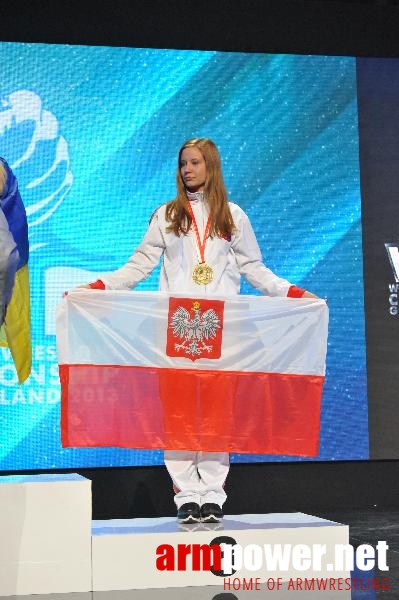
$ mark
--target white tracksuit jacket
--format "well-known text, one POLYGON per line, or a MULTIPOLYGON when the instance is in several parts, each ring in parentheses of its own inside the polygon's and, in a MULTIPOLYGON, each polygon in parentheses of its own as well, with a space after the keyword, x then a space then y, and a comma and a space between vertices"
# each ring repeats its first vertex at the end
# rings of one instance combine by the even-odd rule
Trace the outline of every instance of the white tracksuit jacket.
MULTIPOLYGON (((205 251, 205 260, 214 269, 214 279, 208 286, 199 285, 192 280, 193 269, 200 261, 195 232, 192 227, 187 235, 176 236, 173 232, 167 233, 166 228, 168 224, 165 219, 166 205, 162 205, 155 213, 143 240, 125 265, 112 273, 100 277, 107 289, 126 289, 134 287, 137 283, 146 278, 157 265, 162 255, 163 259, 159 289, 162 291, 192 294, 234 295, 240 292, 240 275, 244 276, 248 282, 265 294, 275 296, 286 296, 291 284, 287 281, 278 277, 263 265, 260 250, 251 225, 247 216, 237 204, 229 203, 230 208, 236 228, 236 232, 230 241, 217 237, 207 239, 205 251)), ((202 240, 208 216, 207 203, 200 197, 190 202, 202 240)))

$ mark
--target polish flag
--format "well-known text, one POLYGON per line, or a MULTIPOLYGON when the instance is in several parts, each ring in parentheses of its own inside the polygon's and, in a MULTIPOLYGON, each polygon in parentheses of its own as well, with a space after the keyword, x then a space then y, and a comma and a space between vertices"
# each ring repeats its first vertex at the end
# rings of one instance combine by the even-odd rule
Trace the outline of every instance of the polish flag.
POLYGON ((318 454, 321 400, 325 371, 328 322, 328 308, 323 300, 242 295, 230 297, 197 297, 159 292, 110 291, 79 289, 71 292, 61 301, 57 313, 57 342, 62 393, 62 443, 64 447, 112 446, 130 448, 219 451, 314 456, 318 454))

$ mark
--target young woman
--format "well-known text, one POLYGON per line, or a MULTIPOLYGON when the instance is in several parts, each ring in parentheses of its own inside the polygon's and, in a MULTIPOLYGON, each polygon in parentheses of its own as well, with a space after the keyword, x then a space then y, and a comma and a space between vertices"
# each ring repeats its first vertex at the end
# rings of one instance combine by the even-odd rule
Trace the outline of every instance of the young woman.
MULTIPOLYGON (((104 289, 122 289, 131 288, 148 276, 162 257, 163 261, 160 279, 160 290, 198 295, 239 294, 241 276, 245 277, 251 284, 265 294, 274 296, 317 297, 278 277, 263 265, 260 250, 248 217, 237 205, 229 202, 222 175, 220 156, 214 143, 206 138, 194 138, 184 143, 179 152, 177 170, 177 195, 175 199, 163 205, 155 211, 143 240, 123 267, 93 283, 88 287, 104 289)), ((229 456, 227 452, 203 452, 166 450, 165 463, 173 482, 179 521, 188 523, 201 521, 216 522, 223 518, 222 506, 226 498, 224 484, 229 468, 229 456)))

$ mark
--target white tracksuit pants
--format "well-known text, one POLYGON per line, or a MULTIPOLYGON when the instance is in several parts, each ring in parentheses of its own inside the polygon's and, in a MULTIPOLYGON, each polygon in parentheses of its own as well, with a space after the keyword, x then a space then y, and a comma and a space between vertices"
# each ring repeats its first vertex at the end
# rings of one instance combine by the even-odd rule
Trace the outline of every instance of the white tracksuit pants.
POLYGON ((229 470, 229 454, 224 452, 180 451, 171 451, 169 450, 164 452, 164 456, 165 464, 175 487, 179 490, 175 496, 175 503, 178 508, 186 503, 194 502, 200 505, 207 503, 216 503, 221 507, 226 499, 226 495, 223 486, 229 470))

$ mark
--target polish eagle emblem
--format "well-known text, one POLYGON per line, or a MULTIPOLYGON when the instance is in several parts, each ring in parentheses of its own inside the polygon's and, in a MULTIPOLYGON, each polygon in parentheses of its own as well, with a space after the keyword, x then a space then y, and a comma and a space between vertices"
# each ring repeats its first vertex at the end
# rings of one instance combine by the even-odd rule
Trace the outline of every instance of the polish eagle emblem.
POLYGON ((174 343, 174 348, 176 352, 182 352, 193 360, 200 355, 213 353, 213 344, 209 342, 215 339, 218 331, 221 327, 220 319, 216 312, 213 308, 209 308, 201 313, 201 305, 199 301, 194 301, 190 311, 182 305, 178 306, 171 316, 169 326, 173 332, 173 337, 182 341, 174 343))

